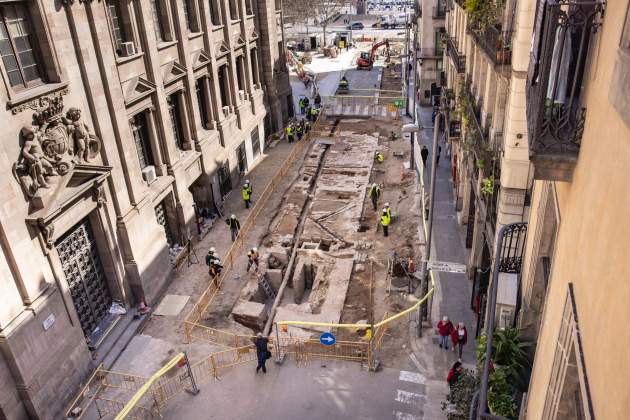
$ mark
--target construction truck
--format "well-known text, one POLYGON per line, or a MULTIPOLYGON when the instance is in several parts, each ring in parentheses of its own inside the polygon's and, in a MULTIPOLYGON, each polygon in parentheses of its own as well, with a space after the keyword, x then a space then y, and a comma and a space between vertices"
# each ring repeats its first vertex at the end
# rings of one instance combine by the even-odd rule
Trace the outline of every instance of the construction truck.
POLYGON ((390 58, 390 49, 389 42, 386 38, 385 40, 378 42, 374 44, 369 52, 362 52, 360 56, 357 60, 357 69, 362 69, 371 70, 373 66, 375 59, 377 50, 384 45, 386 48, 386 55, 387 57, 386 62, 389 62, 390 58))

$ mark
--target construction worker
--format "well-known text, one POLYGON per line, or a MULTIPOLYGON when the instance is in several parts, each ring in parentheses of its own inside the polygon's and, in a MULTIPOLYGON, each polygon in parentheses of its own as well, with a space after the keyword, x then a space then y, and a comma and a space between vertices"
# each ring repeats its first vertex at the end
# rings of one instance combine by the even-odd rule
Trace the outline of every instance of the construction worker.
POLYGON ((211 247, 206 257, 206 264, 209 268, 209 274, 211 278, 213 278, 219 275, 221 271, 222 267, 220 260, 217 255, 214 247, 211 247))
POLYGON ((246 180, 242 188, 242 197, 245 203, 247 210, 250 206, 251 202, 251 197, 253 190, 249 180, 246 180))
POLYGON ((293 143, 294 139, 294 132, 292 124, 288 124, 286 128, 286 132, 287 138, 289 143, 293 143))
POLYGON ((319 109, 315 107, 311 107, 309 116, 311 121, 315 122, 317 119, 319 111, 319 109))
POLYGON ((310 102, 310 101, 308 97, 304 97, 304 105, 305 111, 308 106, 309 106, 310 102))
POLYGON ((321 97, 319 93, 317 93, 314 100, 314 104, 317 106, 320 106, 322 101, 321 97))
POLYGON ((380 188, 377 183, 373 183, 373 184, 370 189, 368 195, 371 199, 373 206, 374 211, 377 211, 377 204, 380 197, 381 191, 380 193, 380 188))
POLYGON ((234 242, 237 237, 240 230, 240 223, 239 221, 233 213, 230 217, 230 218, 226 219, 226 223, 229 227, 231 232, 232 242, 233 240, 234 242))
POLYGON ((255 247, 251 248, 247 255, 248 259, 247 271, 248 273, 250 269, 253 265, 256 272, 258 269, 258 254, 257 249, 258 248, 255 247))
POLYGON ((388 227, 390 223, 391 219, 391 218, 388 214, 387 209, 383 208, 382 210, 382 214, 380 218, 380 222, 383 228, 384 236, 385 237, 389 236, 388 235, 388 227))
POLYGON ((300 141, 302 137, 303 133, 303 120, 297 124, 295 129, 297 140, 300 141))
POLYGON ((387 201, 384 205, 384 208, 387 212, 388 216, 390 219, 391 222, 391 210, 390 205, 387 201))
POLYGON ((378 163, 382 163, 384 160, 384 156, 382 152, 378 151, 376 152, 375 153, 375 161, 378 163))
POLYGON ((304 115, 305 113, 305 98, 300 98, 299 102, 299 106, 301 115, 304 115))
POLYGON ((304 134, 306 134, 310 131, 311 127, 311 123, 305 118, 306 119, 302 120, 304 124, 304 134))

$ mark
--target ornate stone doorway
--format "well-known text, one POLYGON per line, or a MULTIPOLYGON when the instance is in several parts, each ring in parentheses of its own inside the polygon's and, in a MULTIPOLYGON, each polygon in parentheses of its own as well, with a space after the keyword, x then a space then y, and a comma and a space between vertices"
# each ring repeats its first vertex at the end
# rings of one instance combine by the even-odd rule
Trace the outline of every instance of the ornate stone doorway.
POLYGON ((101 322, 108 315, 112 299, 97 247, 95 238, 88 218, 85 218, 56 241, 55 246, 59 256, 64 274, 69 287, 70 293, 84 333, 89 338, 91 337, 101 322))

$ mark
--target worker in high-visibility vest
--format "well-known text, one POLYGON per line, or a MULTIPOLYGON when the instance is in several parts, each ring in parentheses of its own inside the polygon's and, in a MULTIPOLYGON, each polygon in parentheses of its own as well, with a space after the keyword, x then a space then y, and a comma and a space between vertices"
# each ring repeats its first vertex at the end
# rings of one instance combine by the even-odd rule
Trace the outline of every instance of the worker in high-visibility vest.
POLYGON ((289 124, 286 128, 286 132, 287 138, 289 143, 292 143, 294 140, 294 132, 292 124, 289 124))
POLYGON ((375 153, 375 158, 376 162, 381 163, 384 161, 384 156, 382 152, 378 151, 376 152, 375 153))
POLYGON ((383 228, 384 236, 385 237, 389 236, 388 235, 388 225, 389 227, 391 221, 391 217, 388 215, 387 211, 384 207, 382 210, 382 214, 380 218, 380 222, 383 228))
POLYGON ((245 203, 246 208, 249 208, 251 203, 251 197, 253 190, 249 180, 246 180, 244 184, 243 183, 242 192, 241 190, 243 200, 245 203))
POLYGON ((319 114, 319 109, 315 107, 311 107, 310 112, 310 118, 313 122, 317 120, 318 112, 319 114))
POLYGON ((231 233, 232 241, 234 241, 237 237, 240 230, 240 222, 233 213, 230 217, 230 218, 226 219, 226 223, 230 229, 231 233))
POLYGON ((377 204, 381 193, 380 188, 377 183, 373 183, 373 184, 370 189, 368 195, 372 202, 374 211, 378 210, 377 209, 377 204))
POLYGON ((296 124, 296 128, 295 128, 297 140, 300 141, 303 135, 303 127, 302 122, 298 122, 300 123, 296 124))
POLYGON ((305 98, 300 98, 299 103, 300 112, 303 116, 305 113, 305 106, 306 108, 305 102, 305 98))
POLYGON ((390 218, 391 221, 391 208, 389 203, 387 201, 384 205, 384 209, 386 210, 388 215, 390 218))
POLYGON ((258 254, 257 249, 258 248, 255 247, 251 248, 247 255, 248 259, 247 271, 248 273, 250 269, 253 265, 256 272, 258 269, 258 254))
POLYGON ((304 124, 304 132, 305 134, 309 132, 311 128, 311 123, 305 118, 306 119, 302 120, 304 124))

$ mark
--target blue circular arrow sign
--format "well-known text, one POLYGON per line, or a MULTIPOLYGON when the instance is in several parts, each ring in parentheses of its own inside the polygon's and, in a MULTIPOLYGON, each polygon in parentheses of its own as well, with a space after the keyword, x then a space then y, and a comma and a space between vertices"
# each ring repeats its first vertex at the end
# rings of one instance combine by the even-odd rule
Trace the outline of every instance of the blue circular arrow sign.
POLYGON ((320 343, 327 346, 331 346, 335 344, 336 343, 336 339, 334 335, 333 334, 329 332, 325 332, 320 335, 320 343))

